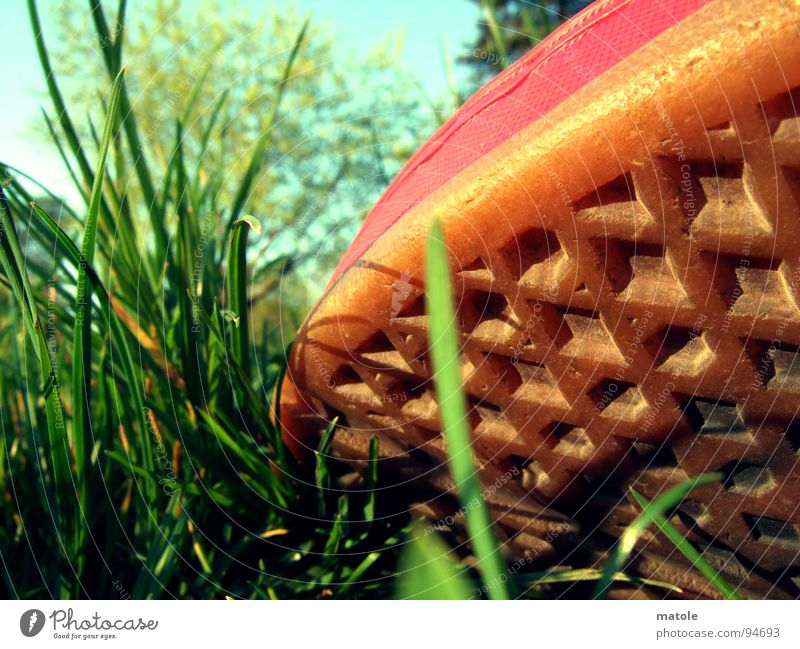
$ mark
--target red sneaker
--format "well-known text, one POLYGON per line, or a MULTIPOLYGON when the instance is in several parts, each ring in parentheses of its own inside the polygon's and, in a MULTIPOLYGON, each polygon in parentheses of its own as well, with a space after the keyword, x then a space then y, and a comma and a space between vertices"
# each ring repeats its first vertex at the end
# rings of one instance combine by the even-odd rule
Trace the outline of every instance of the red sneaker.
MULTIPOLYGON (((429 517, 447 517, 446 499, 436 496, 450 489, 428 357, 428 323, 424 306, 424 243, 434 215, 441 219, 448 243, 462 338, 462 364, 477 457, 498 530, 516 553, 527 550, 537 563, 586 566, 603 559, 614 541, 640 510, 627 488, 633 487, 650 499, 689 477, 716 470, 724 474, 719 483, 694 490, 671 520, 743 596, 776 598, 800 596, 800 398, 800 120, 800 7, 793 2, 726 0, 612 0, 591 5, 473 96, 410 160, 375 206, 337 269, 330 287, 299 332, 292 356, 284 420, 298 444, 313 444, 309 413, 341 419, 334 448, 344 459, 363 460, 370 436, 380 435, 383 470, 419 490, 429 517)), ((720 596, 656 531, 638 547, 628 572, 676 584, 688 598, 720 596)), ((633 586, 617 595, 663 597, 665 591, 633 586)))

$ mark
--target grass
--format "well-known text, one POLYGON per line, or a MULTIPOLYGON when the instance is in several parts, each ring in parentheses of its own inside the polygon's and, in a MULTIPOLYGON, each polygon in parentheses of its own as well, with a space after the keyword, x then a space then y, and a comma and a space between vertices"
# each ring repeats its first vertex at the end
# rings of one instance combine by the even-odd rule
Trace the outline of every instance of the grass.
MULTIPOLYGON (((633 550, 637 541, 652 524, 666 521, 664 513, 679 504, 691 491, 700 486, 720 481, 723 475, 715 473, 708 473, 689 479, 667 490, 661 494, 652 502, 646 502, 643 498, 639 502, 644 505, 642 512, 626 529, 621 536, 594 589, 594 598, 601 598, 607 594, 613 576, 619 569, 633 550)), ((667 536, 674 541, 674 536, 667 536)))
POLYGON ((426 246, 426 303, 430 321, 431 354, 437 398, 440 408, 440 417, 448 453, 450 470, 458 491, 465 515, 467 532, 477 557, 481 574, 489 596, 494 599, 507 599, 509 594, 506 582, 503 578, 504 566, 496 538, 491 527, 488 510, 483 501, 482 492, 472 454, 470 434, 466 410, 466 400, 462 385, 459 343, 453 304, 449 264, 441 224, 436 220, 433 225, 426 246))
MULTIPOLYGON (((284 72, 243 178, 233 179, 230 206, 216 203, 225 170, 204 167, 203 152, 224 144, 224 125, 218 123, 219 109, 203 115, 186 113, 176 127, 166 167, 160 168, 148 151, 126 91, 119 29, 111 37, 101 5, 93 14, 98 33, 113 47, 102 48, 109 79, 96 104, 104 125, 98 138, 80 138, 41 39, 36 43, 52 103, 49 120, 53 142, 85 202, 79 209, 60 204, 44 189, 31 196, 10 161, 4 161, 1 251, 4 311, 0 336, 10 352, 0 367, 0 509, 0 597, 118 597, 120 590, 134 597, 260 598, 265 597, 392 596, 397 547, 404 541, 408 518, 388 515, 377 489, 377 462, 373 462, 363 493, 343 494, 329 484, 343 469, 320 454, 316 463, 297 463, 280 438, 274 394, 284 371, 286 354, 278 322, 253 326, 250 293, 277 283, 282 268, 256 268, 248 254, 264 215, 245 216, 246 199, 269 151, 269 137, 296 59, 302 54, 305 25, 285 58, 284 72), (188 123, 202 142, 194 159, 185 150, 188 123), (318 486, 315 475, 329 475, 327 486, 318 486)), ((36 3, 28 5, 34 30, 40 30, 36 3)))
MULTIPOLYGON (((274 396, 284 374, 287 354, 279 322, 254 323, 252 295, 268 295, 280 282, 281 265, 259 265, 250 252, 267 214, 246 215, 251 189, 269 154, 270 135, 296 60, 302 56, 307 22, 298 32, 243 178, 230 180, 224 169, 208 168, 204 154, 225 141, 219 118, 226 94, 209 113, 194 114, 192 100, 175 126, 174 141, 158 143, 168 153, 163 169, 150 154, 124 83, 122 28, 111 34, 101 3, 92 13, 108 78, 96 103, 103 130, 82 140, 65 104, 43 38, 36 43, 52 106, 45 117, 53 144, 84 202, 78 209, 62 203, 42 184, 34 197, 10 160, 0 163, 5 180, 0 192, 0 264, 2 268, 0 339, 6 351, 0 367, 0 596, 18 598, 154 598, 477 597, 544 596, 552 585, 594 582, 601 597, 613 581, 644 583, 669 590, 676 587, 637 579, 622 570, 635 534, 651 523, 659 526, 723 594, 736 595, 667 524, 662 514, 698 482, 650 503, 605 570, 582 569, 512 574, 502 559, 472 458, 459 365, 448 262, 442 231, 436 224, 427 246, 427 295, 436 386, 452 474, 465 512, 469 545, 478 560, 478 570, 466 566, 438 533, 425 533, 381 486, 376 438, 359 490, 344 493, 335 486, 347 469, 329 456, 336 421, 325 431, 311 461, 297 462, 280 436, 280 405, 274 396), (230 181, 231 204, 219 204, 220 187, 230 181), (201 143, 190 156, 184 143, 190 133, 201 143)), ((42 31, 35 1, 27 2, 34 34, 42 31)))
MULTIPOLYGON (((656 512, 653 517, 653 521, 660 530, 693 565, 702 575, 706 577, 715 589, 727 599, 741 599, 734 589, 715 568, 713 568, 697 549, 669 522, 661 512, 656 512)), ((644 511, 653 505, 649 500, 632 488, 631 494, 644 511)))

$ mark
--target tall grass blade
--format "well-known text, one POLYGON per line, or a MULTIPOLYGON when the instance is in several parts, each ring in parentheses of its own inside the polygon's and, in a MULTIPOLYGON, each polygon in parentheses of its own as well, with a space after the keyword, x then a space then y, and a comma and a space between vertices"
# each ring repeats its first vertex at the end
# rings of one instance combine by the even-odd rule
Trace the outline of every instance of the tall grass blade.
MULTIPOLYGON (((657 513, 653 520, 659 528, 685 557, 690 560, 702 575, 706 577, 719 592, 727 599, 741 599, 735 590, 713 566, 697 551, 692 543, 682 535, 678 529, 662 514, 657 513)), ((644 511, 651 503, 647 498, 631 487, 632 495, 644 511)))
POLYGON ((304 23, 296 38, 280 80, 277 86, 276 93, 262 128, 262 132, 255 146, 254 151, 233 202, 230 214, 229 226, 233 224, 241 215, 250 193, 255 178, 263 163, 265 152, 272 136, 272 132, 284 91, 288 83, 295 60, 305 37, 310 21, 310 15, 304 23))
MULTIPOLYGON (((75 309, 73 350, 72 387, 74 413, 73 417, 72 436, 75 454, 75 470, 81 511, 86 513, 92 496, 91 489, 93 481, 89 475, 92 432, 91 427, 92 326, 93 289, 86 268, 93 263, 98 219, 104 179, 107 154, 114 129, 123 75, 122 70, 112 85, 107 116, 99 153, 80 250, 81 262, 78 267, 75 309)), ((78 580, 82 574, 84 553, 83 549, 87 536, 86 526, 76 525, 76 543, 81 559, 78 569, 78 580)))
POLYGON ((366 501, 364 507, 364 520, 369 523, 373 522, 375 515, 376 492, 378 476, 379 440, 378 436, 374 436, 370 439, 368 467, 365 479, 365 483, 366 501))
MULTIPOLYGON (((527 584, 531 587, 548 584, 572 584, 584 581, 595 581, 603 578, 603 571, 595 568, 579 568, 581 569, 559 570, 536 573, 519 574, 514 577, 515 581, 527 584)), ((681 588, 667 582, 630 575, 618 571, 612 577, 612 581, 634 583, 663 589, 677 593, 684 592, 681 588)))
POLYGON ((70 465, 70 453, 64 415, 56 371, 36 308, 34 295, 25 272, 25 266, 15 229, 11 220, 5 194, 0 187, 0 262, 16 299, 38 362, 45 408, 49 450, 48 463, 52 468, 52 491, 55 502, 49 504, 54 516, 55 532, 62 555, 57 563, 60 567, 58 581, 59 596, 73 595, 75 582, 67 572, 69 564, 74 561, 76 554, 71 535, 75 520, 71 499, 73 489, 70 465))
MULTIPOLYGON (((157 210, 155 187, 150 172, 134 115, 124 83, 120 99, 120 112, 122 119, 122 126, 125 131, 142 194, 156 241, 156 251, 159 259, 164 259, 167 243, 167 234, 162 213, 157 210)), ((98 37, 102 43, 109 43, 114 45, 102 49, 107 70, 110 77, 115 79, 121 68, 121 51, 124 28, 125 2, 121 2, 117 17, 116 36, 111 35, 102 5, 98 0, 88 0, 98 37)))
POLYGON ((67 110, 66 106, 51 65, 39 18, 35 0, 28 0, 28 6, 32 32, 35 38, 37 51, 51 99, 53 103, 58 122, 64 132, 74 156, 79 166, 87 186, 91 184, 92 180, 91 168, 82 148, 76 130, 67 110))
POLYGON ((505 37, 499 25, 496 14, 495 0, 481 0, 481 5, 491 37, 500 60, 499 62, 502 68, 508 67, 510 63, 508 56, 508 52, 505 37))
POLYGON ((231 338, 232 355, 241 368, 245 376, 250 380, 250 359, 249 320, 247 297, 247 258, 246 254, 248 237, 250 230, 260 235, 261 225, 253 216, 245 216, 234 223, 229 251, 226 280, 226 293, 228 310, 232 312, 238 316, 238 324, 232 329, 231 338))
POLYGON ((441 424, 447 448, 450 468, 459 494, 473 548, 478 559, 480 570, 488 595, 494 599, 508 599, 509 593, 503 576, 505 572, 497 541, 492 529, 488 508, 483 497, 472 454, 466 412, 466 401, 462 387, 456 321, 453 304, 450 271, 442 228, 438 220, 433 223, 426 245, 426 303, 430 321, 431 355, 434 372, 434 379, 440 410, 441 424))
POLYGON ((338 419, 334 418, 329 424, 322 436, 315 452, 315 481, 318 492, 318 507, 320 516, 325 516, 327 508, 327 500, 331 487, 331 479, 328 464, 328 457, 330 450, 338 419))
POLYGON ((179 494, 173 494, 165 513, 159 524, 156 539, 150 546, 149 550, 140 574, 133 589, 132 595, 134 599, 155 599, 159 598, 168 585, 171 577, 177 568, 178 560, 182 561, 181 555, 183 550, 181 540, 185 538, 184 533, 187 527, 188 519, 181 502, 179 494))
POLYGON ((478 592, 465 574, 465 569, 456 561, 450 558, 450 553, 445 543, 434 533, 429 533, 419 524, 414 524, 411 529, 409 541, 401 556, 396 596, 401 599, 424 600, 461 600, 470 599, 478 592))
POLYGON ((710 473, 691 478, 667 490, 652 501, 626 529, 618 541, 604 569, 602 577, 595 586, 593 597, 597 599, 604 597, 609 589, 612 577, 620 568, 632 551, 636 543, 648 527, 656 521, 659 516, 682 501, 695 488, 721 480, 723 475, 717 473, 710 473))
MULTIPOLYGON (((139 425, 140 443, 129 447, 128 452, 133 461, 137 461, 141 450, 141 460, 146 468, 152 471, 154 466, 149 436, 149 427, 146 417, 146 410, 141 387, 142 382, 137 374, 123 326, 113 307, 112 301, 94 268, 83 261, 84 272, 94 288, 93 294, 99 298, 106 308, 113 348, 119 354, 123 369, 122 374, 125 378, 133 402, 131 414, 139 425)), ((83 263, 80 250, 58 224, 36 204, 32 203, 32 208, 42 221, 54 234, 61 250, 65 253, 66 257, 77 269, 83 263)), ((146 486, 147 499, 150 506, 154 503, 156 491, 152 486, 146 486)))
POLYGON ((175 167, 175 178, 174 195, 176 199, 175 211, 177 215, 177 235, 175 239, 175 256, 177 263, 168 272, 178 291, 178 312, 176 328, 180 333, 181 364, 189 398, 196 404, 202 404, 202 390, 199 378, 201 360, 200 355, 201 340, 195 303, 198 293, 197 280, 195 273, 197 235, 196 230, 197 219, 190 209, 187 178, 184 161, 184 133, 180 120, 176 126, 176 143, 171 165, 175 167))

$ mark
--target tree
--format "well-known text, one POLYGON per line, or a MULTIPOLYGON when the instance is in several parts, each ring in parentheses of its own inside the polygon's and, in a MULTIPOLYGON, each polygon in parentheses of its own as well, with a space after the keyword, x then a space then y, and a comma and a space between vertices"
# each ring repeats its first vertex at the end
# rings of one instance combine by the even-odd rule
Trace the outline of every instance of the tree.
POLYGON ((570 17, 588 5, 591 0, 555 0, 541 3, 527 0, 472 0, 481 5, 485 20, 479 23, 479 33, 473 47, 460 60, 472 68, 474 83, 481 85, 518 59, 570 17))
MULTIPOLYGON (((318 287, 327 280, 333 263, 360 224, 364 215, 397 170, 436 126, 435 112, 425 106, 417 81, 397 64, 400 40, 387 42, 364 58, 343 57, 332 36, 311 19, 269 136, 263 164, 244 207, 262 221, 269 246, 259 260, 264 265, 285 254, 306 271, 305 279, 318 287), (301 265, 311 257, 315 263, 301 265)), ((260 136, 264 134, 274 97, 294 40, 305 19, 292 4, 273 5, 261 15, 217 0, 189 3, 178 0, 151 0, 134 5, 124 22, 124 60, 128 89, 147 151, 164 175, 173 151, 162 144, 174 142, 176 129, 182 128, 187 159, 203 157, 198 173, 213 176, 217 205, 231 205, 237 182, 245 173, 260 136), (206 138, 198 126, 217 111, 214 130, 206 138)), ((113 43, 95 32, 90 11, 80 12, 70 3, 56 3, 50 12, 57 33, 48 41, 55 44, 52 59, 73 115, 86 115, 97 106, 96 81, 104 76, 102 52, 113 43)), ((79 126, 83 140, 90 141, 93 126, 88 116, 79 126)), ((121 32, 119 16, 109 25, 113 41, 121 32)))

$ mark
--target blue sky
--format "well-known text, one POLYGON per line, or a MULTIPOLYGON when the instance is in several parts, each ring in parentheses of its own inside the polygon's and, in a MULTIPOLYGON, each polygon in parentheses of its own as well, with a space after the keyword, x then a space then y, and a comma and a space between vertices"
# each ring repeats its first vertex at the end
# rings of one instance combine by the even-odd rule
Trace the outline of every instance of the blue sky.
MULTIPOLYGON (((400 29, 405 33, 404 61, 434 97, 447 91, 447 84, 440 53, 441 45, 446 42, 451 53, 462 53, 466 44, 474 39, 481 14, 478 4, 467 0, 297 0, 296 6, 303 11, 311 11, 313 22, 320 26, 325 24, 336 36, 344 51, 356 53, 364 51, 400 29)), ((20 0, 0 0, 0 15, 4 16, 0 28, 0 86, 3 90, 3 99, 0 103, 0 160, 7 162, 45 181, 48 186, 73 194, 68 178, 53 148, 27 135, 33 121, 37 119, 46 89, 37 58, 25 3, 20 0)), ((246 0, 245 5, 257 12, 270 4, 262 0, 246 0)), ((40 12, 46 36, 48 23, 44 9, 48 4, 40 1, 40 12)), ((82 11, 86 5, 78 0, 61 0, 78 4, 82 11)))

